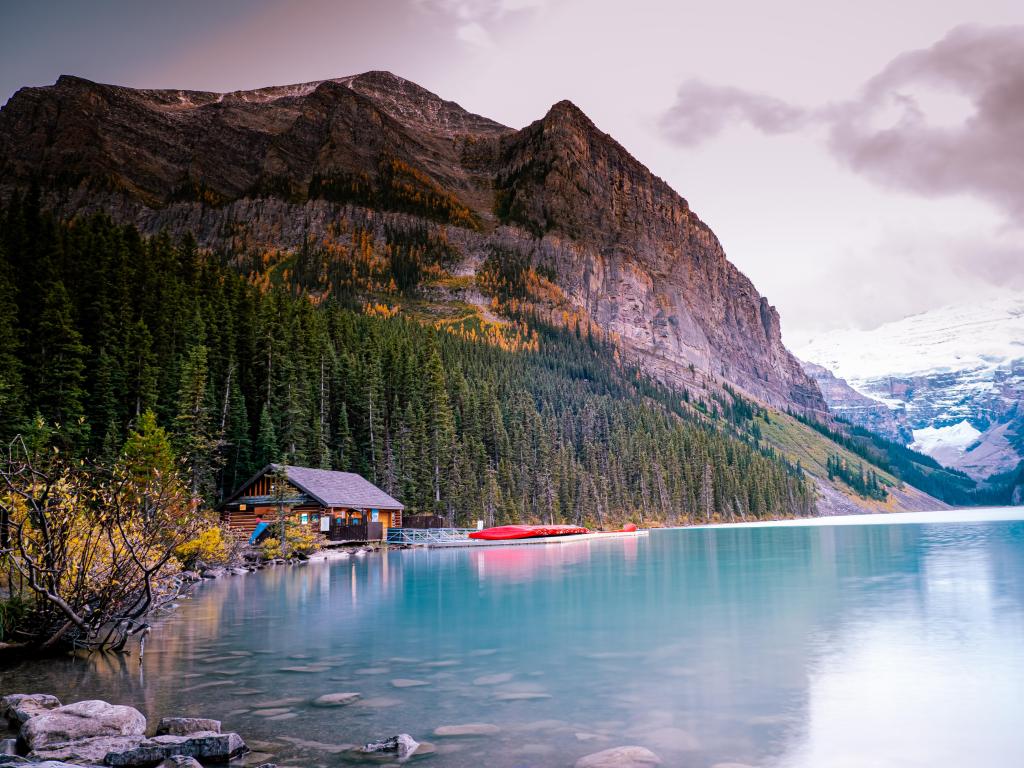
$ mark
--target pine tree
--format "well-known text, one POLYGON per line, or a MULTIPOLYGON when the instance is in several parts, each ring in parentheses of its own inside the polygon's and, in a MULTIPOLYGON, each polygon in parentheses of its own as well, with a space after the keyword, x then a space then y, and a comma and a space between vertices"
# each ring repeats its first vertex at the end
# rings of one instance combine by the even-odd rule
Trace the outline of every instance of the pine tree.
POLYGON ((215 477, 218 461, 219 436, 213 422, 210 392, 208 388, 207 349, 203 344, 194 344, 187 351, 181 367, 181 381, 179 389, 177 415, 175 419, 174 431, 177 450, 186 464, 189 477, 189 486, 193 495, 198 498, 213 499, 216 486, 215 477))
POLYGON ((254 466, 260 469, 279 460, 279 451, 275 427, 268 408, 265 404, 260 415, 259 428, 253 452, 254 456, 254 466))
POLYGON ((63 282, 57 279, 51 286, 44 299, 37 336, 34 340, 36 363, 34 400, 45 419, 61 425, 61 432, 71 445, 82 446, 88 434, 83 403, 85 395, 85 361, 88 351, 76 326, 72 303, 63 282))
POLYGON ((11 435, 25 424, 25 395, 22 378, 21 345, 19 337, 17 295, 10 266, 7 259, 4 241, 0 239, 0 435, 4 436, 11 435))

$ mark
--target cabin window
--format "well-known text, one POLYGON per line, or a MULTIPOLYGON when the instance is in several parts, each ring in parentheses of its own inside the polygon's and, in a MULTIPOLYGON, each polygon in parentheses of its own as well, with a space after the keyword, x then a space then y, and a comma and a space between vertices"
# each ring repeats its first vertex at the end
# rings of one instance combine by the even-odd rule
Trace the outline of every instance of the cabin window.
POLYGON ((300 516, 300 523, 304 525, 309 523, 309 517, 307 513, 302 513, 300 516))

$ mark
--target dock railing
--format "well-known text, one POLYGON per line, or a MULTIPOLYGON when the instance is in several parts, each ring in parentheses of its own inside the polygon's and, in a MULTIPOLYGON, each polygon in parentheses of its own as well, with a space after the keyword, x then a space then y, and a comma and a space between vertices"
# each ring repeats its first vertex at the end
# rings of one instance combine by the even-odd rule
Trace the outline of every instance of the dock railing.
POLYGON ((388 528, 387 544, 418 545, 445 544, 468 540, 468 534, 476 530, 475 528, 432 528, 428 529, 408 528, 388 528))

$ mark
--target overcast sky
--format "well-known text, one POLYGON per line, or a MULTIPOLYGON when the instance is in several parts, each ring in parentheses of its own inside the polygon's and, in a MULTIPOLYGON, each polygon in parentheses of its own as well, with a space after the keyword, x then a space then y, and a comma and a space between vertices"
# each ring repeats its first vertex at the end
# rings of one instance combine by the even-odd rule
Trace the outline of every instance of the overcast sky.
POLYGON ((131 86, 229 90, 323 79, 375 69, 390 70, 486 116, 518 128, 542 116, 553 102, 568 97, 682 195, 719 236, 729 256, 780 309, 787 342, 835 327, 866 327, 954 301, 973 301, 1024 287, 1024 5, 1018 0, 776 0, 772 3, 698 0, 378 0, 287 2, 264 0, 141 2, 0 2, 0 102, 22 85, 50 84, 62 73, 131 86))

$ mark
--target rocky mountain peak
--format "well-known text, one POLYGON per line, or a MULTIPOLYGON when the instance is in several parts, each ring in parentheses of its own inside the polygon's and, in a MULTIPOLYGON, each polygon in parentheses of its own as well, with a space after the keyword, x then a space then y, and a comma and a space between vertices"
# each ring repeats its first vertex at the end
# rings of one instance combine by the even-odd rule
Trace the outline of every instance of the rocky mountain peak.
POLYGON ((145 90, 99 84, 65 75, 53 86, 21 89, 0 112, 0 198, 38 181, 49 204, 63 217, 100 210, 152 232, 194 233, 203 246, 295 250, 311 239, 322 243, 356 227, 370 230, 384 253, 388 229, 416 227, 442 238, 460 257, 459 274, 469 274, 497 251, 542 269, 554 285, 545 310, 553 317, 589 323, 617 341, 626 357, 663 381, 692 388, 716 388, 724 382, 781 407, 824 411, 822 395, 782 344, 777 312, 728 260, 717 238, 681 197, 569 101, 558 101, 541 119, 517 131, 468 110, 390 72, 375 71, 346 77, 227 93, 165 89, 145 90))

